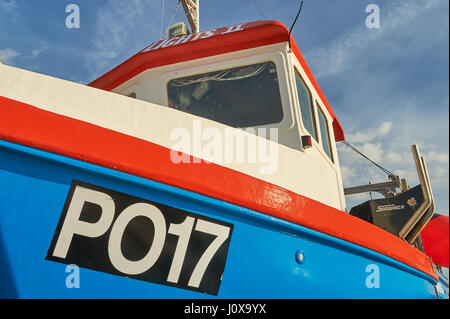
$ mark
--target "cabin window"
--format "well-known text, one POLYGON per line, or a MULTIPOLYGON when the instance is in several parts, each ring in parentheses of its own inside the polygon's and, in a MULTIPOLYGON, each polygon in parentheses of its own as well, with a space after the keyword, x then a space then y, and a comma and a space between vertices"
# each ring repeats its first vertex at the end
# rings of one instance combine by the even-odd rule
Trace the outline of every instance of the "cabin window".
POLYGON ((328 122, 323 112, 319 106, 318 109, 318 113, 319 123, 321 135, 321 140, 323 148, 325 152, 333 162, 334 162, 331 149, 331 143, 329 131, 328 126, 328 122))
POLYGON ((266 62, 252 65, 243 66, 171 80, 168 84, 168 105, 173 108, 234 127, 244 128, 282 122, 283 113, 276 67, 274 62, 266 62))
POLYGON ((303 80, 296 71, 296 82, 299 101, 301 113, 302 121, 304 126, 307 130, 314 138, 317 142, 317 133, 312 101, 311 94, 303 80))

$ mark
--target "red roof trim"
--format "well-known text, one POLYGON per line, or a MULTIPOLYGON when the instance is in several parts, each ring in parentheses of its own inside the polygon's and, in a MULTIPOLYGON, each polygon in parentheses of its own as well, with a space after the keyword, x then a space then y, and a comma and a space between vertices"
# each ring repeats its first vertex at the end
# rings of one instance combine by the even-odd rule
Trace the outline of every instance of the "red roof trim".
MULTIPOLYGON (((288 29, 281 23, 277 21, 256 21, 197 33, 186 36, 154 42, 135 55, 89 84, 90 86, 110 91, 135 76, 148 69, 232 52, 278 43, 287 42, 289 33, 288 29)), ((333 120, 333 125, 336 141, 344 140, 344 132, 326 98, 294 41, 291 37, 292 49, 327 109, 333 120)))
POLYGON ((185 42, 179 37, 167 40, 161 40, 151 44, 135 55, 89 84, 90 86, 109 91, 130 79, 136 75, 148 69, 201 58, 267 45, 283 42, 287 40, 288 33, 283 32, 286 28, 280 22, 272 21, 258 21, 244 24, 243 24, 206 31, 191 35, 189 39, 185 42))
POLYGON ((0 96, 0 105, 2 112, 0 119, 0 139, 40 149, 145 178, 215 198, 298 224, 306 227, 378 252, 408 265, 438 280, 428 257, 399 238, 375 226, 321 203, 272 184, 216 164, 202 162, 198 164, 174 164, 170 159, 170 150, 159 145, 75 119, 50 112, 0 96))

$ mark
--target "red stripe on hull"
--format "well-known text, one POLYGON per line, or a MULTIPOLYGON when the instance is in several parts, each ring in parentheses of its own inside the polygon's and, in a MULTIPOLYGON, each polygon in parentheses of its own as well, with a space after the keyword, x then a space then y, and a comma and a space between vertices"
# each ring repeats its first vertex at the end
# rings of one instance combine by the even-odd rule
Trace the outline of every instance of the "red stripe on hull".
POLYGON ((375 226, 328 206, 275 185, 236 171, 212 163, 186 164, 174 164, 170 159, 170 150, 159 145, 85 122, 50 112, 0 96, 0 105, 2 112, 0 119, 0 138, 12 142, 59 154, 163 183, 218 199, 301 225, 309 228, 373 250, 395 259, 427 274, 437 280, 437 276, 428 257, 397 237, 375 226))

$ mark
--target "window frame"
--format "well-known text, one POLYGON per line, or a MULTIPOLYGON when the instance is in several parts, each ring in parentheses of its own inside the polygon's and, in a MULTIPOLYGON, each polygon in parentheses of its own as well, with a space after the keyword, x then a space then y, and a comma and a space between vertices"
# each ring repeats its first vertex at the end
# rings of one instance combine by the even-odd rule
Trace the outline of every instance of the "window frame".
POLYGON ((128 86, 125 88, 117 92, 115 92, 119 94, 130 98, 141 99, 137 96, 140 96, 140 84, 139 82, 128 86), (135 94, 135 97, 129 96, 133 94, 135 94))
MULTIPOLYGON (((281 52, 262 52, 256 55, 250 55, 239 52, 229 53, 229 56, 225 61, 223 57, 210 57, 200 60, 195 60, 183 62, 182 68, 171 67, 169 71, 163 73, 160 78, 162 83, 160 87, 162 98, 163 96, 162 105, 168 106, 168 93, 167 86, 170 81, 179 78, 193 76, 204 73, 220 71, 226 69, 268 62, 272 62, 276 65, 278 83, 280 94, 283 117, 280 122, 250 127, 255 129, 260 128, 275 127, 279 129, 291 129, 295 122, 295 117, 293 109, 290 106, 289 74, 287 68, 287 63, 285 58, 281 52), (211 66, 215 63, 215 67, 211 66)), ((222 123, 222 125, 227 125, 222 123)))
POLYGON ((319 124, 320 136, 320 142, 322 149, 327 156, 331 161, 334 165, 335 162, 335 158, 333 150, 331 137, 330 130, 330 122, 327 117, 327 112, 324 111, 320 104, 316 99, 315 102, 317 110, 317 116, 319 124), (322 115, 325 122, 325 126, 326 130, 325 134, 326 134, 328 144, 328 148, 330 152, 330 154, 327 153, 324 146, 322 127, 320 124, 320 115, 322 115))
MULTIPOLYGON (((279 66, 277 62, 273 59, 271 60, 264 60, 255 62, 243 63, 238 64, 231 66, 225 66, 218 68, 211 69, 211 68, 206 71, 202 71, 198 70, 197 72, 187 75, 181 75, 181 73, 177 76, 169 78, 164 80, 165 86, 165 97, 167 102, 166 104, 168 107, 169 95, 169 83, 174 80, 186 78, 186 77, 199 76, 209 73, 225 71, 227 70, 256 65, 266 63, 271 63, 275 66, 279 95, 280 96, 281 118, 279 121, 256 125, 252 126, 236 127, 237 128, 252 128, 273 126, 277 126, 285 120, 286 116, 286 112, 283 99, 281 86, 280 81, 280 75, 279 66)), ((210 119, 211 120, 224 125, 233 126, 217 121, 210 119)), ((185 112, 192 115, 199 116, 188 112, 185 112)))
POLYGON ((306 82, 301 75, 296 66, 294 66, 294 79, 295 87, 296 91, 295 91, 300 119, 300 124, 303 131, 309 133, 313 138, 315 142, 319 143, 319 133, 317 125, 316 111, 315 108, 316 108, 315 104, 316 104, 310 89, 306 82), (314 132, 309 132, 304 123, 300 100, 297 83, 297 76, 301 81, 307 91, 310 104, 310 111, 312 124, 314 132))

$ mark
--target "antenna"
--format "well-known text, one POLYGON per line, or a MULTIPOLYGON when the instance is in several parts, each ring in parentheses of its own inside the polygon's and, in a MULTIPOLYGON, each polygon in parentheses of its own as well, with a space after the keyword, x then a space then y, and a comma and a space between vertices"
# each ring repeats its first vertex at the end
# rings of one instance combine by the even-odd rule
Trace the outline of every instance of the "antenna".
POLYGON ((266 18, 263 13, 260 7, 256 1, 257 0, 252 0, 255 5, 257 8, 263 19, 266 20, 266 18))
POLYGON ((200 31, 199 24, 199 0, 179 0, 182 4, 186 15, 188 20, 191 27, 192 33, 196 33, 200 31))
POLYGON ((303 4, 303 0, 302 0, 300 6, 299 10, 295 19, 289 31, 288 39, 289 47, 289 51, 291 51, 291 33, 294 26, 299 16, 302 9, 303 4))
POLYGON ((164 14, 164 8, 165 0, 162 0, 162 4, 161 19, 161 23, 160 36, 160 40, 164 39, 163 38, 163 30, 164 14))

